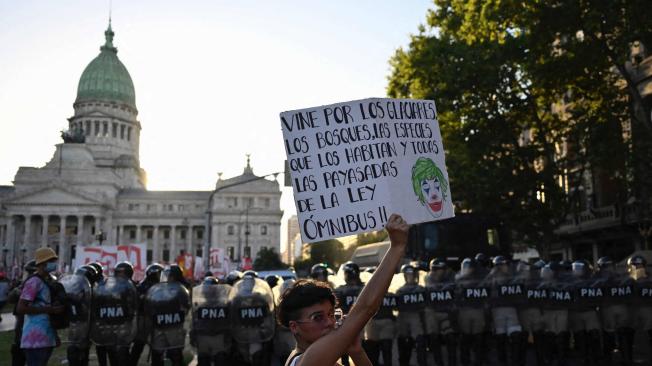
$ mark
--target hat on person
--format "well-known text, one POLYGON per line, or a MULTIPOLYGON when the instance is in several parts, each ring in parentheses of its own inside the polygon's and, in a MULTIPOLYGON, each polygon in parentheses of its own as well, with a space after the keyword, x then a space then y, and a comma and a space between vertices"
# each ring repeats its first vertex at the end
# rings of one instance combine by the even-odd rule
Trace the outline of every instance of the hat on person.
POLYGON ((43 247, 38 249, 37 249, 35 253, 35 259, 36 265, 39 265, 48 261, 52 259, 58 259, 57 255, 56 254, 51 248, 47 247, 43 247))

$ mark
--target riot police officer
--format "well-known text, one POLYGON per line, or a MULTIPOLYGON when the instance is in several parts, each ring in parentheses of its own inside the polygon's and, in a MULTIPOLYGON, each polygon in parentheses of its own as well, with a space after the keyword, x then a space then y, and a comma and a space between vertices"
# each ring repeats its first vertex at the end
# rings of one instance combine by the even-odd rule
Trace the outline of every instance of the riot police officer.
POLYGON ((192 301, 192 317, 191 342, 197 349, 198 366, 222 365, 228 363, 228 352, 231 347, 230 324, 229 320, 230 294, 232 287, 225 284, 221 284, 213 277, 206 277, 200 285, 193 288, 192 301))
POLYGON ((487 284, 491 286, 492 294, 490 303, 492 307, 491 312, 494 329, 498 359, 503 364, 507 364, 507 359, 508 347, 511 351, 511 357, 514 365, 521 365, 525 363, 526 340, 518 317, 517 306, 522 304, 525 299, 525 292, 522 284, 517 277, 514 281, 514 274, 511 269, 510 263, 506 257, 500 255, 493 258, 493 268, 487 278, 487 284))
POLYGON ((460 271, 456 277, 456 288, 458 312, 458 325, 461 333, 460 348, 460 360, 463 365, 469 365, 471 361, 471 353, 474 353, 475 363, 478 366, 484 362, 486 355, 486 344, 483 335, 486 326, 485 311, 485 303, 490 299, 491 289, 484 282, 484 278, 481 273, 475 272, 478 266, 474 259, 466 258, 461 263, 460 271))
POLYGON ((627 304, 631 302, 634 294, 633 282, 625 275, 617 272, 613 261, 608 257, 602 257, 597 261, 598 271, 596 275, 596 281, 606 292, 600 305, 600 314, 602 319, 604 356, 610 365, 612 361, 612 354, 616 347, 616 341, 618 341, 620 352, 625 362, 631 363, 632 359, 630 339, 633 339, 633 330, 630 326, 629 314, 627 304))
POLYGON ((445 343, 447 348, 448 362, 448 366, 453 366, 457 364, 457 339, 458 335, 455 325, 455 309, 454 305, 455 289, 455 284, 454 279, 448 269, 446 262, 443 258, 435 258, 429 263, 430 270, 426 278, 426 286, 428 305, 425 309, 425 323, 430 349, 433 354, 436 365, 443 365, 442 350, 442 344, 445 343))
POLYGON ((574 305, 569 313, 569 321, 575 342, 576 351, 578 349, 585 362, 592 364, 597 364, 597 353, 591 349, 591 345, 600 345, 600 333, 601 327, 597 310, 597 306, 602 302, 604 295, 604 291, 600 285, 592 276, 592 271, 589 264, 586 260, 578 260, 572 263, 573 284, 573 290, 575 294, 575 301, 574 305))
MULTIPOLYGON (((357 299, 358 296, 364 285, 360 278, 360 269, 358 265, 352 261, 348 261, 342 265, 342 268, 344 275, 345 284, 337 287, 334 291, 338 299, 339 304, 344 314, 347 314, 357 299)), ((349 366, 349 358, 347 354, 342 357, 342 362, 345 366, 349 366)))
POLYGON ((652 350, 652 280, 647 268, 647 261, 641 255, 636 255, 628 259, 627 264, 630 278, 635 282, 635 294, 633 303, 633 322, 639 331, 646 332, 648 336, 649 346, 652 350))
POLYGON ((77 269, 73 275, 69 275, 62 277, 61 282, 66 292, 71 311, 70 318, 70 325, 68 329, 68 341, 70 344, 67 348, 67 357, 69 365, 74 366, 84 366, 88 365, 89 348, 90 348, 89 336, 91 304, 91 282, 94 278, 95 269, 90 266, 86 265, 77 269))
POLYGON ((156 284, 148 290, 145 300, 145 313, 152 322, 152 329, 150 346, 152 351, 152 366, 163 366, 163 357, 165 353, 171 361, 173 366, 181 366, 183 362, 183 356, 182 352, 185 345, 186 332, 184 328, 185 317, 190 307, 190 294, 184 283, 183 273, 180 267, 175 264, 170 266, 167 281, 156 284))
POLYGON ((543 327, 543 319, 542 308, 543 302, 547 298, 545 292, 539 289, 540 283, 540 270, 545 266, 545 262, 538 262, 533 265, 523 262, 519 262, 516 267, 516 271, 517 281, 523 285, 525 294, 523 302, 517 304, 519 315, 519 319, 525 338, 529 335, 533 337, 537 366, 543 366, 545 363, 545 356, 546 350, 545 333, 543 327))
POLYGON ((265 277, 265 281, 267 282, 271 289, 274 289, 282 280, 282 278, 280 276, 271 274, 265 277))
POLYGON ((130 280, 119 271, 116 276, 107 278, 94 284, 92 295, 92 308, 90 338, 95 343, 98 354, 98 361, 102 362, 103 353, 108 355, 111 366, 128 365, 129 346, 136 334, 136 321, 137 299, 136 288, 130 280))
POLYGON ((275 330, 274 305, 273 293, 266 282, 251 275, 247 274, 233 286, 230 299, 233 318, 233 322, 231 330, 234 340, 238 349, 238 353, 242 360, 253 365, 268 365, 271 359, 271 346, 270 342, 273 338, 275 330))
POLYGON ((335 288, 334 284, 328 279, 329 274, 329 270, 328 266, 324 263, 317 263, 311 267, 310 276, 312 279, 323 282, 328 283, 331 288, 335 288))
POLYGON ((557 359, 559 365, 565 365, 567 354, 566 352, 569 339, 568 326, 568 310, 573 301, 573 294, 571 286, 563 280, 563 270, 557 261, 549 263, 541 269, 541 283, 538 287, 536 292, 531 295, 542 302, 543 329, 545 333, 546 345, 547 350, 545 360, 549 364, 552 360, 557 359))
POLYGON ((406 264, 401 267, 401 271, 405 283, 395 292, 398 297, 397 338, 399 357, 399 366, 405 366, 409 365, 412 350, 416 345, 417 363, 420 366, 424 366, 427 364, 426 353, 427 345, 426 330, 424 326, 424 311, 426 303, 426 292, 424 287, 419 284, 419 268, 411 264, 406 264))
POLYGON ((231 286, 232 286, 238 281, 242 278, 242 274, 240 271, 234 270, 228 273, 225 279, 225 283, 231 286))
POLYGON ((160 281, 161 274, 165 268, 157 263, 153 263, 146 268, 144 280, 137 286, 138 301, 137 324, 137 333, 130 351, 130 366, 137 366, 142 352, 148 340, 148 337, 151 331, 151 323, 146 315, 144 306, 145 302, 145 297, 149 289, 160 281))

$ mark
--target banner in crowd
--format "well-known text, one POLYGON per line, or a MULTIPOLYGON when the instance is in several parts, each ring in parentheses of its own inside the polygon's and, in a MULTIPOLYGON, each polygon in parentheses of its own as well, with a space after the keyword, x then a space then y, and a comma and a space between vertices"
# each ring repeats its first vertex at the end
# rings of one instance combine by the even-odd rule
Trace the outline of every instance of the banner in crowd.
POLYGON ((112 275, 115 265, 122 261, 128 261, 134 266, 134 280, 141 281, 144 277, 144 273, 147 266, 146 249, 146 244, 130 244, 132 245, 95 246, 77 247, 75 255, 76 260, 75 267, 94 262, 98 262, 102 264, 107 274, 112 275))
POLYGON ((424 100, 372 98, 280 113, 281 124, 301 234, 304 242, 313 242, 382 229, 392 213, 400 214, 410 224, 446 219, 455 216, 445 161, 444 150, 434 101, 424 100))

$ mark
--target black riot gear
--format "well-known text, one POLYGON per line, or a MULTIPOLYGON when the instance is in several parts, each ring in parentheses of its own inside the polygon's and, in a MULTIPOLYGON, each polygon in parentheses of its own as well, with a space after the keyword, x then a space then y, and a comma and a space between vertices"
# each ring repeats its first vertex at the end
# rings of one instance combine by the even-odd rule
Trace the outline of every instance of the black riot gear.
POLYGON ((328 266, 324 263, 320 263, 313 265, 310 272, 310 276, 311 278, 319 281, 326 282, 328 281, 328 266))
POLYGON ((100 263, 96 262, 92 262, 94 263, 90 263, 89 265, 94 267, 96 270, 98 274, 98 281, 103 279, 103 274, 104 270, 103 266, 100 263))
POLYGON ((430 261, 430 271, 441 270, 447 269, 447 265, 445 259, 441 258, 435 258, 430 261))
POLYGON ((93 267, 87 266, 82 266, 75 271, 75 275, 64 275, 60 281, 65 290, 67 301, 70 307, 70 325, 67 331, 69 344, 67 350, 67 355, 68 363, 72 366, 87 366, 89 351, 91 345, 89 341, 90 320, 91 306, 91 284, 87 277, 95 271, 93 267))
POLYGON ((401 273, 403 273, 405 282, 407 284, 414 285, 418 284, 419 276, 419 268, 411 264, 404 264, 401 268, 401 273))
POLYGON ((227 364, 228 351, 231 347, 230 326, 230 299, 231 286, 217 283, 215 277, 206 277, 202 284, 193 288, 192 297, 192 328, 190 334, 191 343, 197 350, 198 366, 206 366, 227 364))
POLYGON ((157 283, 160 282, 160 278, 162 271, 163 273, 164 268, 163 266, 157 263, 151 263, 146 269, 145 274, 146 278, 147 278, 157 283))
POLYGON ((232 271, 226 276, 225 281, 228 284, 232 286, 238 281, 242 278, 242 273, 236 270, 232 271))
POLYGON ((361 283, 360 276, 360 269, 358 265, 352 261, 348 261, 342 265, 344 274, 345 282, 348 284, 357 284, 361 283))
POLYGON ((258 273, 252 270, 248 270, 243 273, 243 277, 248 277, 259 278, 258 275, 258 273))
POLYGON ((219 284, 219 282, 216 277, 210 276, 208 276, 204 278, 202 282, 203 285, 215 285, 219 284))
POLYGON ((83 276, 88 280, 91 285, 93 284, 95 279, 97 276, 97 272, 94 267, 88 265, 84 265, 76 270, 75 274, 83 276))
POLYGON ((427 302, 426 290, 424 286, 419 285, 419 270, 417 266, 410 264, 406 264, 401 267, 404 283, 396 292, 398 300, 397 335, 397 342, 399 354, 399 364, 402 366, 408 365, 411 357, 412 350, 416 345, 417 362, 419 366, 426 366, 426 362, 427 336, 424 321, 425 314, 424 313, 427 302))
POLYGON ((276 287, 282 279, 280 276, 274 275, 267 275, 265 278, 265 282, 267 282, 270 287, 272 289, 276 287))
POLYGON ((131 280, 133 276, 134 272, 133 266, 130 262, 126 261, 122 261, 124 262, 120 262, 115 266, 114 271, 114 275, 117 276, 123 276, 126 278, 131 280))

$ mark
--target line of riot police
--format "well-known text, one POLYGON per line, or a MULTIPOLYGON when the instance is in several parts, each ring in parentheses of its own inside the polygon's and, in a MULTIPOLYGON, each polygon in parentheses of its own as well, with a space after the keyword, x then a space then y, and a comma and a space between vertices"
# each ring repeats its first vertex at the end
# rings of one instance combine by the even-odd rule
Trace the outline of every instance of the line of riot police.
MULTIPOLYGON (((500 365, 525 365, 534 362, 538 365, 564 365, 573 357, 586 364, 613 364, 616 351, 621 364, 633 364, 634 331, 645 331, 646 348, 652 349, 652 279, 647 270, 645 259, 639 256, 630 257, 626 270, 617 270, 615 263, 606 257, 600 258, 594 271, 587 261, 526 263, 499 256, 490 260, 481 253, 474 258, 466 258, 461 263, 459 272, 455 273, 444 259, 432 259, 425 274, 417 264, 404 264, 392 284, 378 312, 365 329, 364 345, 373 364, 391 365, 393 344, 396 338, 399 365, 408 366, 414 350, 418 366, 425 366, 430 353, 437 365, 472 365, 493 364, 493 354, 500 365), (533 340, 533 356, 528 359, 529 339, 533 340)), ((343 264, 344 284, 334 288, 345 314, 354 303, 363 285, 359 268, 354 262, 343 264)), ((325 268, 313 268, 313 277, 326 282, 325 268)))
POLYGON ((275 348, 280 357, 287 357, 294 347, 294 339, 276 328, 274 312, 276 302, 282 290, 294 282, 289 280, 279 284, 278 277, 270 279, 269 283, 258 278, 253 271, 232 273, 227 279, 227 283, 220 283, 215 277, 209 276, 192 289, 184 279, 180 268, 174 264, 166 271, 160 264, 152 264, 146 270, 146 277, 139 285, 132 281, 133 267, 126 261, 115 266, 114 277, 103 277, 101 265, 95 263, 81 267, 73 274, 62 277, 60 281, 66 291, 70 316, 70 325, 67 331, 67 349, 68 363, 72 366, 87 366, 91 345, 95 345, 100 366, 109 365, 114 366, 137 365, 147 344, 150 351, 149 358, 153 366, 163 365, 166 357, 175 366, 185 365, 183 355, 188 332, 191 345, 197 350, 198 365, 270 365, 275 348), (274 292, 269 285, 276 285, 274 292))

